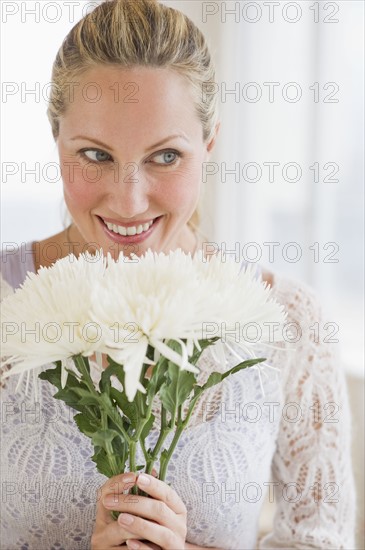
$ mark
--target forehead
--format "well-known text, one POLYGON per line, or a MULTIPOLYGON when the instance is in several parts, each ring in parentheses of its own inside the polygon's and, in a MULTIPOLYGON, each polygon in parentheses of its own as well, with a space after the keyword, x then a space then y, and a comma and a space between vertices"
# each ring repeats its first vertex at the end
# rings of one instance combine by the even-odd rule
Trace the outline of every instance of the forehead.
POLYGON ((94 132, 106 128, 109 136, 120 135, 120 131, 133 131, 134 135, 142 129, 148 132, 152 129, 157 133, 180 130, 190 133, 195 133, 201 131, 201 123, 197 115, 193 96, 192 87, 187 78, 169 69, 139 67, 128 69, 106 66, 99 66, 89 70, 73 80, 69 87, 69 100, 65 115, 60 118, 60 130, 77 129, 94 132))

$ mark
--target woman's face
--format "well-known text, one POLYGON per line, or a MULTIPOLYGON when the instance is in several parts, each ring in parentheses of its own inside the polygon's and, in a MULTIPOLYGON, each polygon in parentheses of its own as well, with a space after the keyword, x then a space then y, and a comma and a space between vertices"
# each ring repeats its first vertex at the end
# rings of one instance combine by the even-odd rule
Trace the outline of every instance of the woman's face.
POLYGON ((116 257, 121 250, 126 254, 135 253, 141 256, 148 248, 165 252, 180 247, 187 252, 195 249, 195 239, 187 223, 198 204, 202 175, 202 167, 213 145, 213 140, 208 144, 203 142, 202 125, 196 113, 189 83, 185 78, 167 69, 136 68, 124 69, 100 66, 89 70, 78 79, 78 85, 69 85, 70 101, 66 113, 61 117, 58 144, 66 204, 84 243, 92 243, 116 257))

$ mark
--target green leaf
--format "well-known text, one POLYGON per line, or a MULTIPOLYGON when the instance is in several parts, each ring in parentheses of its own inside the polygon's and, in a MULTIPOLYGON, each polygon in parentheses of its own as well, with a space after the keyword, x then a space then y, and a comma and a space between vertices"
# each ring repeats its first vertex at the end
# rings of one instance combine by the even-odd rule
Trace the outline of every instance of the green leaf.
POLYGON ((159 391, 161 386, 166 379, 166 375, 168 367, 168 360, 164 356, 160 356, 159 360, 157 362, 152 371, 152 375, 149 381, 147 378, 143 382, 146 389, 148 393, 147 400, 149 404, 151 398, 152 400, 155 394, 159 391))
POLYGON ((48 369, 40 373, 38 376, 40 379, 45 380, 49 382, 53 385, 59 389, 61 389, 61 361, 57 361, 56 364, 55 362, 56 366, 54 369, 48 369))
POLYGON ((180 367, 169 361, 168 372, 168 380, 161 386, 159 394, 162 403, 166 410, 173 414, 177 407, 183 404, 190 394, 191 393, 196 382, 195 374, 188 371, 182 371, 180 367))
POLYGON ((244 369, 266 360, 265 358, 257 358, 253 359, 247 360, 237 365, 224 373, 215 372, 211 373, 206 383, 202 386, 195 386, 194 391, 194 398, 201 394, 205 390, 219 383, 224 379, 229 376, 244 369))
POLYGON ((113 450, 114 454, 121 460, 123 464, 125 463, 128 456, 128 445, 124 438, 122 434, 118 432, 119 434, 119 438, 114 438, 112 442, 113 450))
MULTIPOLYGON (((139 392, 138 395, 133 402, 129 402, 124 391, 120 391, 110 385, 109 393, 114 409, 115 407, 115 402, 122 412, 124 416, 128 418, 131 425, 135 428, 137 428, 139 424, 141 416, 141 412, 140 408, 145 406, 146 396, 139 392)), ((124 388, 125 382, 125 374, 123 368, 123 366, 115 362, 108 356, 109 365, 105 371, 103 382, 103 384, 108 384, 107 380, 109 377, 109 385, 111 376, 115 375, 124 388)))
POLYGON ((125 378, 123 366, 116 362, 109 356, 107 356, 108 363, 108 367, 104 370, 109 372, 111 377, 111 375, 115 375, 123 386, 124 388, 124 376, 125 378))
POLYGON ((99 446, 106 450, 107 451, 110 447, 112 442, 116 437, 120 437, 120 434, 116 431, 111 429, 108 429, 104 430, 99 430, 93 434, 92 433, 91 439, 94 446, 99 446))
POLYGON ((249 367, 253 366, 258 363, 262 362, 266 360, 266 358, 257 358, 253 359, 247 360, 241 363, 240 363, 228 371, 223 374, 222 379, 223 379, 239 371, 249 367))
POLYGON ((108 355, 108 364, 107 368, 103 370, 100 381, 99 386, 101 392, 110 393, 111 385, 111 376, 115 375, 119 380, 123 379, 124 383, 124 374, 123 367, 115 362, 111 362, 111 360, 108 355))
POLYGON ((84 407, 80 406, 79 402, 79 398, 77 394, 71 389, 69 389, 66 387, 63 389, 61 389, 52 396, 56 399, 61 400, 67 405, 78 411, 82 411, 84 407))
POLYGON ((52 397, 63 401, 68 405, 77 410, 80 410, 79 401, 80 401, 79 397, 84 391, 83 395, 89 394, 86 383, 82 380, 78 380, 74 373, 69 372, 65 388, 62 388, 61 383, 61 363, 59 360, 55 369, 48 369, 38 375, 40 379, 48 381, 58 389, 58 392, 52 397))
POLYGON ((83 433, 88 437, 91 437, 93 433, 99 429, 100 428, 100 424, 96 422, 92 419, 86 417, 84 414, 81 413, 74 416, 74 420, 79 430, 83 433))
POLYGON ((140 436, 140 439, 142 440, 143 444, 150 431, 153 425, 155 418, 154 414, 152 412, 148 420, 144 426, 140 436))
POLYGON ((196 346, 194 346, 194 350, 193 353, 189 359, 189 362, 195 366, 197 362, 204 350, 208 347, 212 345, 217 341, 219 340, 219 337, 214 337, 214 338, 199 340, 199 343, 201 348, 200 352, 196 346))
MULTIPOLYGON (((104 441, 106 447, 107 442, 112 445, 112 451, 111 453, 116 464, 117 473, 110 464, 110 459, 108 453, 105 448, 94 444, 95 450, 92 460, 96 463, 98 471, 108 477, 125 472, 126 464, 128 457, 128 447, 121 434, 116 434, 120 436, 111 437, 104 441)), ((103 443, 101 437, 99 442, 103 443)), ((97 438, 98 442, 99 438, 97 438)))
MULTIPOLYGON (((81 355, 82 354, 78 354, 73 356, 73 358, 81 359, 80 360, 88 375, 90 375, 90 367, 88 358, 81 355)), ((80 374, 80 375, 84 375, 83 371, 82 371, 78 365, 78 361, 74 360, 75 367, 76 367, 80 374)))
POLYGON ((217 372, 212 372, 214 373, 211 373, 206 382, 201 388, 202 388, 202 391, 207 389, 221 382, 223 378, 223 376, 221 373, 217 372))
POLYGON ((90 390, 86 387, 85 387, 80 384, 79 386, 74 386, 72 389, 72 390, 79 398, 88 397, 93 395, 90 390))
POLYGON ((129 402, 125 394, 116 389, 111 387, 110 391, 110 395, 111 399, 115 401, 119 408, 122 412, 129 420, 131 424, 134 428, 138 427, 140 416, 139 412, 138 407, 135 401, 129 402))
MULTIPOLYGON (((95 453, 94 454, 91 458, 95 463, 98 471, 102 474, 109 478, 113 476, 114 474, 112 469, 109 463, 108 457, 104 449, 99 447, 99 448, 95 449, 95 453)), ((120 473, 121 473, 125 472, 122 469, 120 473)))

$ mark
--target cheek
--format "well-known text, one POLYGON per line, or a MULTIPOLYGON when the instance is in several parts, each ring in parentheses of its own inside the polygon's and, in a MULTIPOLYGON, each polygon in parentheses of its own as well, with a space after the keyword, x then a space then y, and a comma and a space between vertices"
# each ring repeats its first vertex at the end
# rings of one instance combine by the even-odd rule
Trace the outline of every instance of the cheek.
POLYGON ((79 163, 68 161, 67 158, 62 160, 62 176, 65 201, 69 209, 81 208, 86 209, 90 205, 100 200, 102 189, 101 178, 95 166, 81 167, 79 163))
POLYGON ((191 166, 190 169, 182 171, 176 170, 173 175, 165 174, 159 186, 159 195, 166 207, 170 210, 184 210, 185 212, 189 210, 194 209, 199 198, 201 185, 201 168, 199 164, 199 167, 195 166, 191 166))

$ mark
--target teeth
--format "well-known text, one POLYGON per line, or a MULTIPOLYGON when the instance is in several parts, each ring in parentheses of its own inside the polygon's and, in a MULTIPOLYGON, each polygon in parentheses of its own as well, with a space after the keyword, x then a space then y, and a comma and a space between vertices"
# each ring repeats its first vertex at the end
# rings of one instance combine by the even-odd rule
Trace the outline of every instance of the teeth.
POLYGON ((123 236, 133 236, 137 234, 141 234, 141 233, 146 231, 150 228, 153 223, 153 220, 149 222, 142 225, 126 227, 113 224, 109 222, 104 222, 108 228, 110 230, 114 232, 123 236))

